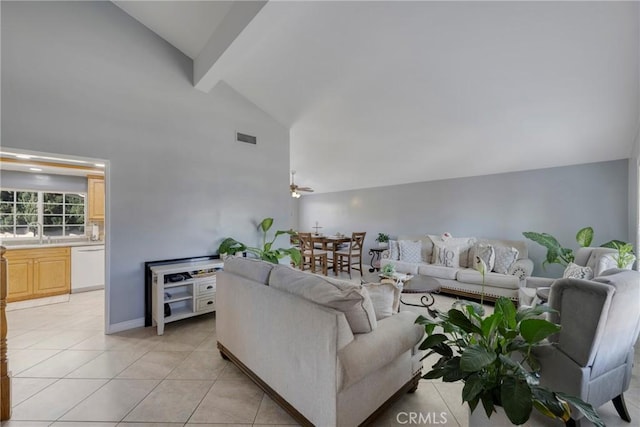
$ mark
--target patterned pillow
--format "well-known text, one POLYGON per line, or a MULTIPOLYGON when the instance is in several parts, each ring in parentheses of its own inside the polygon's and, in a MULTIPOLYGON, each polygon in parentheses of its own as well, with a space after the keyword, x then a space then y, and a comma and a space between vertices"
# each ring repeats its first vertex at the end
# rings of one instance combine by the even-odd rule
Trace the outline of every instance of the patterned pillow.
POLYGON ((589 280, 593 278, 593 270, 589 267, 583 267, 578 265, 574 263, 569 263, 565 270, 563 274, 563 278, 571 278, 589 280))
POLYGON ((421 241, 400 240, 398 243, 399 247, 399 260, 401 261, 413 263, 419 263, 422 261, 421 256, 422 245, 421 241))
MULTIPOLYGON (((474 246, 474 261, 475 257, 479 257, 484 263, 486 268, 486 271, 489 272, 493 270, 495 265, 495 251, 492 245, 482 244, 479 243, 474 246)), ((475 267, 475 260, 474 262, 474 269, 475 267)))
POLYGON ((495 264, 493 270, 498 273, 506 274, 511 266, 518 258, 519 253, 518 250, 512 247, 500 246, 494 246, 495 256, 495 264))
POLYGON ((394 260, 399 260, 399 246, 398 241, 394 240, 389 240, 389 259, 394 260))
MULTIPOLYGON (((460 257, 463 254, 471 248, 475 242, 475 239, 466 237, 458 238, 429 235, 428 236, 433 243, 433 249, 431 262, 435 265, 441 265, 451 267, 461 267, 460 257)), ((466 256, 465 254, 464 261, 464 267, 467 267, 466 256)))

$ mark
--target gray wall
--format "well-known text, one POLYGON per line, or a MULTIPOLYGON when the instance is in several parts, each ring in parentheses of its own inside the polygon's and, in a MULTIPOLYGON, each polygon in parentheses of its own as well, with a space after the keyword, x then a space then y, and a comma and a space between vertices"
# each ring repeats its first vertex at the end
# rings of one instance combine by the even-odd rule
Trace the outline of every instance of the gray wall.
POLYGON ((3 189, 8 188, 20 190, 32 190, 55 191, 86 193, 88 185, 87 178, 82 176, 73 176, 53 174, 35 173, 2 170, 0 173, 0 185, 3 189))
MULTIPOLYGON (((612 239, 628 239, 628 159, 591 164, 476 177, 426 182, 351 191, 303 196, 299 205, 300 230, 309 230, 318 220, 324 233, 366 231, 365 247, 373 246, 378 232, 385 232, 393 236, 401 235, 451 232, 454 236, 469 236, 523 240, 522 231, 546 232, 555 236, 566 247, 576 248, 575 234, 583 226, 592 226, 595 231, 594 244, 598 245, 612 239)), ((547 250, 529 240, 530 255, 535 261, 535 275, 554 277, 561 275, 562 269, 554 265, 543 271, 540 265, 547 250)), ((392 173, 392 168, 384 168, 379 173, 392 173)))
POLYGON ((110 254, 110 320, 112 324, 139 320, 143 315, 143 261, 183 257, 214 253, 223 237, 233 236, 253 245, 259 240, 254 224, 266 216, 274 216, 277 228, 288 228, 290 217, 288 183, 289 157, 289 131, 223 83, 207 95, 192 88, 192 61, 109 2, 2 2, 2 145, 14 148, 103 159, 108 160, 107 201, 107 249, 110 254), (258 146, 235 143, 235 130, 258 135, 258 146))

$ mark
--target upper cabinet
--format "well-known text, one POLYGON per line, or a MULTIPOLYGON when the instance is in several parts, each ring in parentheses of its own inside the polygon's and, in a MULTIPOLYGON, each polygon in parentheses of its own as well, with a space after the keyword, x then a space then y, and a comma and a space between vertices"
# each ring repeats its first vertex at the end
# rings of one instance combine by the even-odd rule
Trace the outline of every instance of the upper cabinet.
POLYGON ((91 221, 104 221, 105 215, 105 184, 103 176, 93 175, 88 175, 88 219, 91 221))

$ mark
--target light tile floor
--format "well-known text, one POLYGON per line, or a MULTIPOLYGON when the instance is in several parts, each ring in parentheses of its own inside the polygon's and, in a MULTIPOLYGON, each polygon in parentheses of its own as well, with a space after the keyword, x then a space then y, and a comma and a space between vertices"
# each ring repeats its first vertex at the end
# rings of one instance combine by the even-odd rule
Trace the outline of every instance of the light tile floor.
MULTIPOLYGON (((154 328, 141 328, 112 335, 103 335, 103 291, 72 294, 68 302, 8 312, 8 339, 10 370, 13 376, 13 415, 11 421, 1 423, 3 427, 42 427, 51 425, 60 427, 159 426, 260 426, 295 425, 294 421, 233 365, 221 359, 216 349, 216 329, 215 316, 211 314, 168 324, 164 336, 157 336, 154 328)), ((466 426, 468 422, 467 412, 460 402, 461 384, 422 380, 417 392, 405 395, 375 422, 376 426, 409 425, 409 413, 420 414, 424 417, 438 415, 422 425, 466 426)), ((640 383, 636 364, 630 391, 626 393, 627 404, 633 418, 640 421, 640 383)), ((598 409, 608 426, 630 426, 619 419, 610 403, 598 409)), ((562 426, 535 415, 528 426, 562 426)), ((439 294, 436 298, 438 308, 448 309, 454 299, 439 294)), ((640 361, 640 352, 636 352, 636 362, 640 361)), ((425 368, 431 366, 427 358, 425 368)))

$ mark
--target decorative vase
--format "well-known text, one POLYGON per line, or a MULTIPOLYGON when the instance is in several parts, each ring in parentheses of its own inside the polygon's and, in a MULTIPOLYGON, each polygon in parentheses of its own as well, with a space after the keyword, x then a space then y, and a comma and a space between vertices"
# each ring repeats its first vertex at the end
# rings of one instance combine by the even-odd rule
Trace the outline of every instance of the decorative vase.
POLYGON ((468 405, 467 406, 469 414, 469 427, 504 427, 513 425, 507 416, 503 408, 499 406, 495 406, 496 412, 492 413, 491 418, 487 417, 486 413, 481 403, 480 403, 472 413, 468 405))

